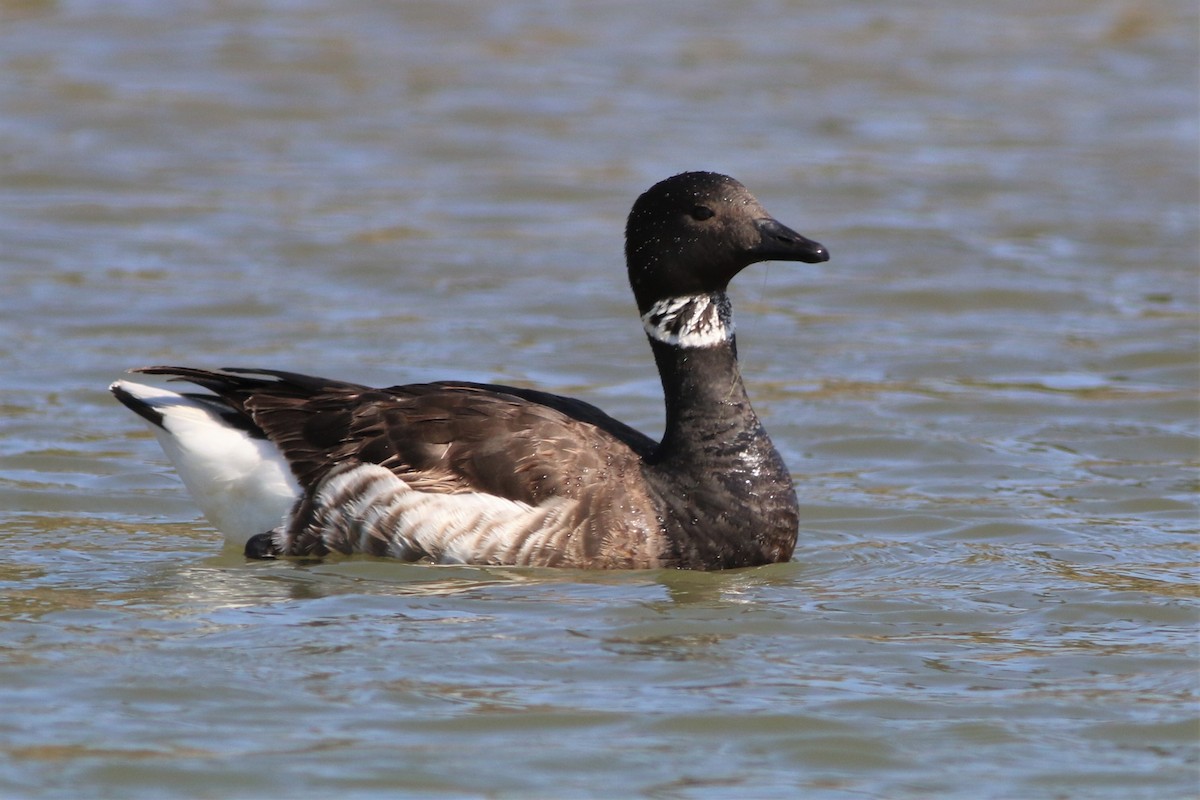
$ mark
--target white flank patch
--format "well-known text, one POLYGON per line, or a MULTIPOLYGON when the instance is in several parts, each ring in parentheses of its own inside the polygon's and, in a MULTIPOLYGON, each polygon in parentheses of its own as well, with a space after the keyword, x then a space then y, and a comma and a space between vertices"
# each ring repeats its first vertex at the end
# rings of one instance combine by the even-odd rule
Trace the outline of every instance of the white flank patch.
POLYGON ((230 426, 205 406, 169 390, 121 380, 113 384, 159 411, 163 417, 163 427, 150 425, 189 492, 211 524, 223 533, 228 543, 243 546, 250 537, 277 527, 299 497, 300 490, 281 452, 269 441, 252 437, 244 431, 230 426))
POLYGON ((723 291, 714 293, 671 298, 658 301, 641 317, 645 331, 652 339, 666 344, 683 348, 703 348, 717 346, 732 340, 734 332, 731 303, 723 291))
MULTIPOLYGON (((366 464, 333 474, 319 487, 315 499, 323 530, 332 533, 338 531, 381 538, 391 543, 392 556, 409 559, 411 551, 427 553, 438 563, 524 563, 542 541, 564 534, 569 510, 575 505, 574 501, 558 499, 536 506, 483 492, 435 493, 415 490, 389 470, 378 465, 366 464)), ((367 549, 363 540, 357 546, 367 549)))

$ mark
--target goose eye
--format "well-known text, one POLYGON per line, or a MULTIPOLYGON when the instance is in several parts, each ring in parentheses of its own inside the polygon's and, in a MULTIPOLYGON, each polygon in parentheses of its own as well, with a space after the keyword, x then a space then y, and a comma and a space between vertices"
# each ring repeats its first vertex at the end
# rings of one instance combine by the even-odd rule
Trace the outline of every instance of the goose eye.
POLYGON ((698 221, 703 221, 712 218, 716 213, 709 207, 702 205, 695 205, 690 209, 689 214, 692 218, 698 221))

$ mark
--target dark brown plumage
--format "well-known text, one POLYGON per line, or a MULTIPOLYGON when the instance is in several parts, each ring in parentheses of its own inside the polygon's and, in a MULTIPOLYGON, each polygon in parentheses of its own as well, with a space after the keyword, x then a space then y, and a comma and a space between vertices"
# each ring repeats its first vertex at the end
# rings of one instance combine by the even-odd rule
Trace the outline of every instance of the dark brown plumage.
MULTIPOLYGON (((786 469, 750 406, 739 374, 725 285, 739 270, 760 259, 824 261, 828 252, 771 219, 740 183, 712 173, 686 173, 658 184, 636 201, 626 233, 630 279, 663 381, 667 407, 666 435, 657 443, 585 402, 528 389, 446 381, 379 389, 274 370, 151 367, 133 371, 192 382, 216 395, 187 405, 274 445, 298 487, 296 502, 278 526, 248 540, 246 554, 261 556, 365 552, 404 559, 590 568, 725 568, 788 560, 798 527, 794 489, 786 469)), ((120 399, 160 429, 172 434, 170 403, 121 381, 114 389, 120 399)))

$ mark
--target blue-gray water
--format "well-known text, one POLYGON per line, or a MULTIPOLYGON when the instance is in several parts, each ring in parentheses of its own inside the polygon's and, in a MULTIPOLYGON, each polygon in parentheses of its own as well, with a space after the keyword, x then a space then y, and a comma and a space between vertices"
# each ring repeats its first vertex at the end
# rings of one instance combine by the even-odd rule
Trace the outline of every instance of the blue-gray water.
POLYGON ((672 798, 1191 798, 1200 790, 1197 705, 1198 211, 1197 7, 1189 1, 592 3, 251 0, 227 3, 0 0, 0 796, 16 798, 619 797, 672 798), (758 264, 733 287, 744 369, 754 401, 796 477, 804 521, 794 563, 721 574, 558 572, 412 566, 373 561, 247 563, 202 522, 146 429, 104 391, 125 367, 152 363, 271 366, 384 384, 450 377, 523 383, 581 396, 651 433, 661 426, 660 390, 621 270, 621 227, 630 202, 655 180, 685 169, 717 169, 741 178, 776 216, 831 248, 828 265, 758 264))

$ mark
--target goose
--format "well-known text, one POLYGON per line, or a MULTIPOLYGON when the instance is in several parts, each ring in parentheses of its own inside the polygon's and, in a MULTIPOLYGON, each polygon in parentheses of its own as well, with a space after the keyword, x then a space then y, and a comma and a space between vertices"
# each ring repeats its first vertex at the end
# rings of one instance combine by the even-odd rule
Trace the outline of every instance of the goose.
POLYGON ((153 366, 128 371, 190 383, 206 391, 176 391, 122 379, 110 385, 114 396, 148 424, 207 520, 249 558, 310 557, 360 553, 412 562, 596 569, 724 569, 789 561, 796 543, 800 519, 793 479, 751 406, 739 369, 728 283, 744 268, 759 261, 825 262, 829 250, 776 221, 739 181, 713 172, 687 172, 662 180, 637 198, 628 217, 624 241, 628 276, 665 395, 665 434, 658 442, 583 401, 528 388, 453 381, 376 388, 272 369, 153 366))

